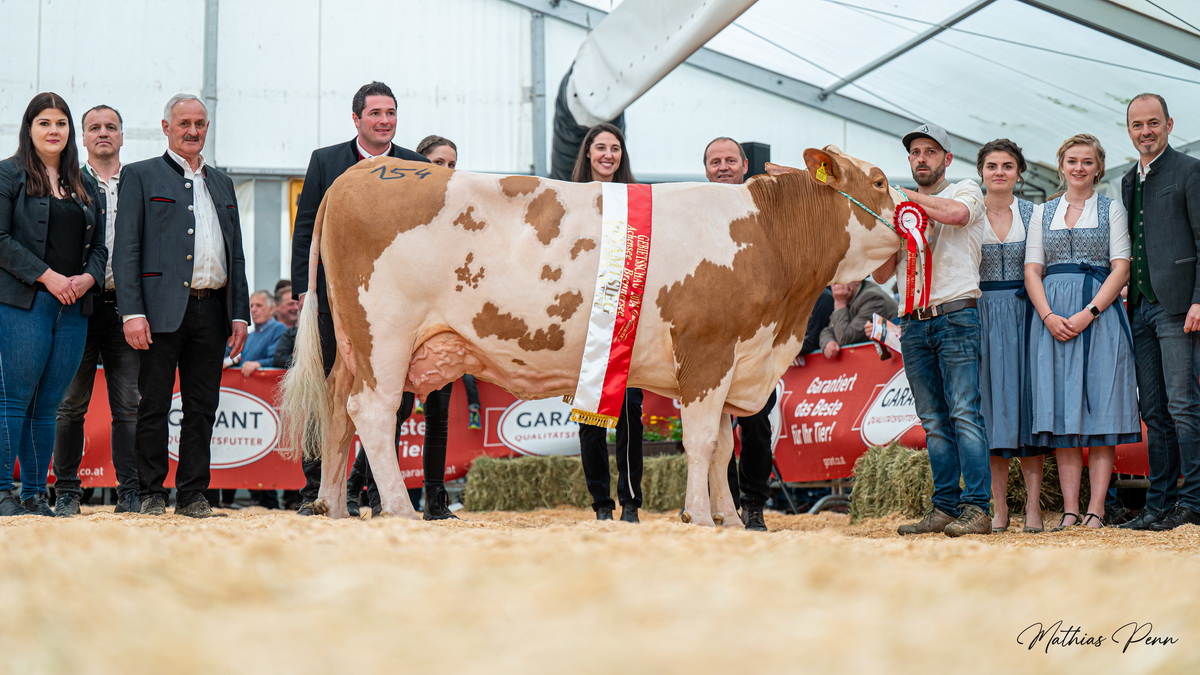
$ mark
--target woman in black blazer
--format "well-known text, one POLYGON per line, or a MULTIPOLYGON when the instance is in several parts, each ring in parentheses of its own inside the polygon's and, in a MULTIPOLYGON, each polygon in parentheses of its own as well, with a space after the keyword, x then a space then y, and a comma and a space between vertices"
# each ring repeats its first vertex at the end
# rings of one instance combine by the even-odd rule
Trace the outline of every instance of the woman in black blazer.
POLYGON ((31 100, 22 119, 16 155, 0 162, 0 517, 29 513, 54 516, 46 497, 46 480, 54 444, 56 412, 81 359, 88 327, 83 310, 91 307, 88 292, 101 287, 107 258, 104 232, 103 203, 94 184, 84 178, 80 166, 72 118, 66 102, 55 93, 40 93, 31 100), (21 502, 11 494, 14 456, 21 463, 21 502))

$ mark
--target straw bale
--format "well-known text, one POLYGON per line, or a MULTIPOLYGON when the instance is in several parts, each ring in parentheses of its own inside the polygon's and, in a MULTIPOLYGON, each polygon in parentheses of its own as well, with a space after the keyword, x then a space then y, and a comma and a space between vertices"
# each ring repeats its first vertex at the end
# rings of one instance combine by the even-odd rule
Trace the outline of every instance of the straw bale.
MULTIPOLYGON (((484 457, 475 460, 468 475, 463 501, 465 508, 474 511, 524 511, 561 506, 588 507, 591 503, 579 457, 543 457, 494 458, 484 457)), ((652 511, 668 511, 681 509, 686 483, 686 459, 683 454, 646 457, 643 464, 643 508, 652 511)), ((614 497, 617 484, 616 458, 609 457, 609 466, 614 497)))

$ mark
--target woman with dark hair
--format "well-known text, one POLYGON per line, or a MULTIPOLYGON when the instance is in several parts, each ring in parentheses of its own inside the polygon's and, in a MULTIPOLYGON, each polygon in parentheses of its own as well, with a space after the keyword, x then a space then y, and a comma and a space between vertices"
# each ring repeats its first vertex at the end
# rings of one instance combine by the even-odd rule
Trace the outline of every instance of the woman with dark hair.
POLYGON ((88 326, 84 310, 90 310, 89 291, 102 287, 107 257, 104 232, 103 203, 94 185, 82 177, 71 113, 65 101, 55 93, 40 93, 31 100, 22 119, 16 155, 0 162, 0 516, 31 514, 54 516, 46 497, 46 478, 53 451, 57 410, 81 361, 88 326), (21 502, 11 495, 14 454, 21 464, 21 502))
POLYGON ((985 420, 989 444, 994 505, 992 532, 1007 531, 1010 519, 1006 498, 1011 458, 1018 456, 1027 491, 1023 532, 1038 533, 1044 530, 1040 508, 1040 499, 1045 449, 1029 446, 1029 395, 1024 369, 1017 364, 1024 364, 1028 337, 1024 330, 1028 304, 1024 297, 1024 267, 1026 238, 1035 205, 1014 195, 1014 190, 1027 166, 1020 147, 1007 138, 986 143, 977 155, 977 169, 986 190, 985 205, 989 226, 984 232, 980 273, 982 295, 978 303, 981 327, 981 363, 980 374, 981 412, 985 420))
POLYGON ((437 135, 429 135, 420 141, 416 148, 416 152, 429 159, 431 163, 455 170, 457 162, 457 147, 451 140, 437 135))
MULTIPOLYGON (((643 462, 642 449, 642 390, 630 387, 626 392, 616 429, 616 451, 619 482, 617 492, 622 508, 621 521, 639 523, 638 511, 642 502, 641 479, 643 462)), ((572 182, 602 182, 635 183, 623 135, 617 127, 606 123, 593 126, 587 133, 579 151, 572 174, 572 182)), ((579 428, 581 455, 586 482, 598 520, 612 520, 614 504, 611 494, 606 428, 580 423, 579 428)))
POLYGON ((1115 457, 1115 445, 1141 441, 1141 434, 1130 325, 1118 298, 1129 277, 1132 249, 1126 211, 1121 202, 1096 193, 1095 186, 1104 177, 1105 153, 1097 137, 1080 133, 1066 140, 1057 152, 1059 176, 1066 186, 1065 192, 1035 209, 1026 247, 1025 279, 1029 298, 1038 313, 1029 333, 1029 355, 1032 444, 1056 449, 1065 512, 1056 531, 1071 526, 1103 527, 1105 500, 1115 457), (1079 499, 1084 447, 1089 448, 1090 502, 1084 518, 1079 517, 1079 499))

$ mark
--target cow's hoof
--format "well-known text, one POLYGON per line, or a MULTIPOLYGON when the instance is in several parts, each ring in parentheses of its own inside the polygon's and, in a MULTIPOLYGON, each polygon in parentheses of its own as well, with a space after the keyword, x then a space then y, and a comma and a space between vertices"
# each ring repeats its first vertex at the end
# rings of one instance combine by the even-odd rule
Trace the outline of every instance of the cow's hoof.
POLYGON ((692 517, 690 513, 686 511, 682 511, 680 514, 680 518, 683 523, 692 523, 692 517))
POLYGON ((725 521, 725 517, 723 513, 717 513, 712 516, 714 523, 718 526, 723 525, 725 521))
POLYGON ((313 515, 319 516, 326 515, 330 515, 330 509, 328 503, 320 499, 312 504, 313 515))

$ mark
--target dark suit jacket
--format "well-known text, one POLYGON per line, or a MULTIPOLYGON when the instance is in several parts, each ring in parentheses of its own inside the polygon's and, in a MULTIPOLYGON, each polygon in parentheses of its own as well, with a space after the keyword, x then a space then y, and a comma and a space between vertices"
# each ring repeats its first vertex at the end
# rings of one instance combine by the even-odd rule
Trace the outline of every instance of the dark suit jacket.
MULTIPOLYGON (((332 183, 359 160, 355 139, 315 150, 312 154, 298 201, 292 241, 292 283, 293 295, 296 299, 309 290, 309 271, 310 249, 317 212, 326 192, 332 183)), ((320 311, 328 313, 329 309, 326 293, 326 283, 323 268, 318 266, 317 293, 320 311)), ((429 162, 424 156, 392 143, 389 156, 407 160, 429 162)))
MULTIPOLYGON (((36 280, 50 267, 45 261, 50 204, 50 197, 33 198, 26 194, 26 172, 19 158, 13 157, 0 162, 0 302, 26 309, 31 308, 36 292, 36 280)), ((91 234, 80 257, 84 272, 92 276, 97 282, 80 301, 82 312, 89 315, 93 296, 103 289, 108 252, 105 245, 105 201, 92 182, 85 179, 84 186, 92 202, 84 207, 87 231, 91 234)))
MULTIPOLYGON (((1143 189, 1143 223, 1151 284, 1161 306, 1171 314, 1186 314, 1191 304, 1200 303, 1200 232, 1200 160, 1181 153, 1168 146, 1152 164, 1143 189)), ((1138 168, 1136 164, 1122 179, 1122 195, 1124 204, 1129 213, 1131 236, 1132 230, 1134 189, 1138 168)))
MULTIPOLYGON (((192 181, 184 178, 183 170, 168 154, 123 166, 120 179, 120 206, 116 220, 113 265, 118 311, 123 315, 146 314, 152 334, 179 330, 187 307, 194 264, 192 259, 195 247, 192 181)), ((205 166, 205 180, 215 208, 225 247, 227 278, 225 299, 228 318, 250 321, 249 298, 236 197, 232 179, 214 167, 205 166)), ((227 332, 232 332, 231 323, 227 322, 227 332)))

